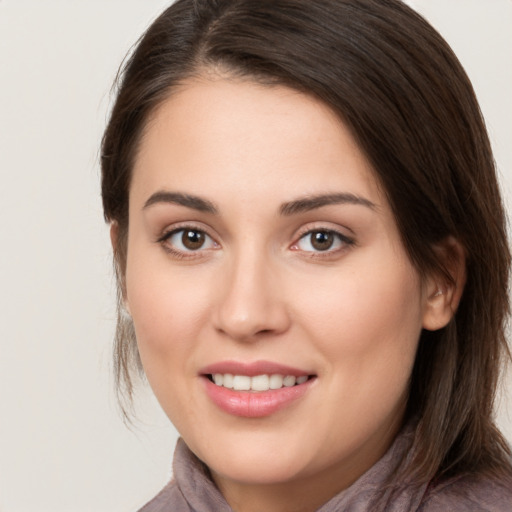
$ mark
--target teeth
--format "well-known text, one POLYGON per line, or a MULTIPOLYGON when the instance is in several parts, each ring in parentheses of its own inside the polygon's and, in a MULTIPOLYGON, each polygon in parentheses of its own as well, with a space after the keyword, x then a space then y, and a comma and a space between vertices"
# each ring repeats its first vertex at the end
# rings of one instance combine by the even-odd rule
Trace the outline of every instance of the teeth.
POLYGON ((221 375, 221 377, 223 380, 223 386, 230 389, 233 389, 234 382, 233 384, 234 379, 233 375, 229 374, 223 374, 225 375, 221 375))
POLYGON ((251 378, 251 389, 255 391, 265 391, 269 389, 269 380, 270 380, 268 375, 260 375, 251 378))
POLYGON ((233 379, 233 389, 238 391, 249 390, 251 389, 251 377, 246 376, 236 375, 233 379))
POLYGON ((284 386, 283 385, 283 375, 279 375, 275 374, 277 375, 271 375, 269 381, 270 379, 269 385, 270 389, 279 389, 284 386))
POLYGON ((296 382, 296 378, 293 376, 285 376, 283 380, 283 385, 286 387, 290 387, 294 386, 296 382))
POLYGON ((243 375, 221 374, 212 375, 213 381, 217 386, 221 386, 238 391, 264 391, 280 389, 283 387, 290 387, 304 383, 308 380, 308 376, 303 376, 297 377, 290 375, 285 375, 276 374, 268 375, 264 374, 252 377, 243 375))

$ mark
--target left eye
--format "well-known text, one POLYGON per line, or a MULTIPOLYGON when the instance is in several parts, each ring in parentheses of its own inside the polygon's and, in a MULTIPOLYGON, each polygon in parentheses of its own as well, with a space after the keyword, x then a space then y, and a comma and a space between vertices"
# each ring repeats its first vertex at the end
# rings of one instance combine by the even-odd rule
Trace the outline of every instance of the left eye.
POLYGON ((342 235, 334 231, 328 230, 314 230, 307 233, 300 238, 296 245, 297 248, 303 251, 310 252, 324 252, 338 249, 346 245, 350 245, 351 241, 342 235))
POLYGON ((184 252, 188 252, 197 251, 201 249, 207 249, 214 248, 216 245, 212 238, 204 232, 200 230, 188 228, 184 228, 173 232, 166 237, 166 241, 168 245, 172 246, 173 249, 184 252))

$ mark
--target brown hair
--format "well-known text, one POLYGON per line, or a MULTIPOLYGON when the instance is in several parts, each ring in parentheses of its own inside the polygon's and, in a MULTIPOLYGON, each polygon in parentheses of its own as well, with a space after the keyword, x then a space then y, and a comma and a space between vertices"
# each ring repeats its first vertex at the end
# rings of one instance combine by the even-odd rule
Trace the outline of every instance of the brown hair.
MULTIPOLYGON (((467 282, 458 310, 449 325, 440 331, 422 333, 411 381, 407 415, 418 419, 415 441, 415 457, 407 468, 415 481, 428 481, 470 471, 498 475, 510 474, 509 448, 493 422, 493 405, 498 378, 505 354, 509 356, 504 330, 509 308, 507 290, 510 260, 503 210, 489 141, 475 94, 463 69, 444 39, 420 16, 398 0, 178 0, 149 27, 119 75, 117 97, 102 143, 102 194, 106 221, 118 223, 120 240, 115 258, 121 299, 122 295, 128 220, 128 195, 131 171, 146 120, 179 83, 206 70, 222 69, 234 76, 285 85, 319 98, 342 118, 369 159, 392 207, 407 252, 420 273, 445 272, 433 246, 451 235, 463 246, 467 260, 467 282)), ((140 365, 133 328, 120 309, 115 347, 117 384, 129 397, 132 393, 132 369, 140 365)))

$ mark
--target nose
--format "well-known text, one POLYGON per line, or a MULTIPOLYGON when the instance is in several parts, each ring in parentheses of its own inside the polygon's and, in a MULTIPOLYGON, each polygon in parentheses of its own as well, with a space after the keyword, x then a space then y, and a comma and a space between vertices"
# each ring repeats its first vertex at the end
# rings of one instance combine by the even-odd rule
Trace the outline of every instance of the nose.
POLYGON ((226 263, 226 269, 223 274, 218 276, 220 281, 218 299, 214 314, 214 323, 217 331, 237 341, 255 341, 264 337, 281 334, 289 328, 290 320, 284 290, 280 285, 279 272, 267 259, 252 252, 244 254, 226 263))

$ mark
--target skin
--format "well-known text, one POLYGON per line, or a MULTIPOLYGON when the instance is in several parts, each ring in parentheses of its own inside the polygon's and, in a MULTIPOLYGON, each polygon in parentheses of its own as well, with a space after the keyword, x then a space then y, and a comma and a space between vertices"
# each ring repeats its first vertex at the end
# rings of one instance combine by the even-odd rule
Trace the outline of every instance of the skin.
MULTIPOLYGON (((288 88, 263 86, 246 81, 210 77, 189 82, 176 91, 157 109, 147 126, 134 167, 130 199, 125 301, 134 322, 140 353, 148 380, 164 410, 193 452, 209 466, 212 476, 233 509, 240 512, 261 511, 312 511, 355 481, 385 453, 402 423, 409 381, 421 328, 440 328, 450 320, 456 295, 432 277, 422 281, 405 253, 394 217, 368 162, 347 129, 325 104, 288 88), (205 365, 228 360, 248 362, 267 360, 303 369, 317 377, 304 396, 284 409, 264 418, 243 418, 223 412, 207 397, 199 373, 205 365), (352 194, 365 204, 339 203, 283 214, 282 204, 324 194, 352 194), (217 214, 158 199, 145 208, 148 198, 161 191, 197 196, 215 205, 217 214), (165 234, 184 227, 206 233, 205 244, 195 251, 180 246, 181 234, 163 240, 165 234), (316 250, 308 233, 315 229, 340 232, 330 250, 316 250)), ((116 225, 111 234, 116 241, 116 225)))

